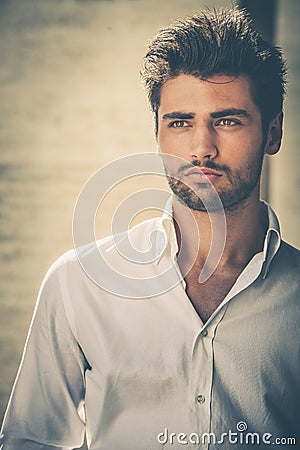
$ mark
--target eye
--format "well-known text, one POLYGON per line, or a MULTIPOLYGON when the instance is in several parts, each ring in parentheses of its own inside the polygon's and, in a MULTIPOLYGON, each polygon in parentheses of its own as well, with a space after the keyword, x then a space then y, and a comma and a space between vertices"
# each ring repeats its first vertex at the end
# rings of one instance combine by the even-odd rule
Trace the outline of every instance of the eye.
POLYGON ((223 119, 218 120, 216 124, 217 126, 221 126, 230 127, 235 125, 239 125, 241 123, 238 120, 234 119, 223 118, 223 119))
POLYGON ((187 122, 184 120, 175 120, 177 121, 170 122, 168 126, 172 128, 182 128, 187 127, 189 126, 187 122))

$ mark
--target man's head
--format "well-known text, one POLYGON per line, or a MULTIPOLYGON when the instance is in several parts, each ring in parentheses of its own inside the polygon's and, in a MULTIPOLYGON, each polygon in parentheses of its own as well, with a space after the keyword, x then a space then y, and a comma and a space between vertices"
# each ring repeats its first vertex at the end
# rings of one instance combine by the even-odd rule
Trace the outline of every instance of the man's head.
POLYGON ((144 59, 144 65, 142 71, 142 77, 145 84, 151 108, 155 115, 156 131, 158 127, 157 114, 160 103, 160 97, 161 89, 165 82, 182 74, 194 76, 204 80, 217 75, 229 75, 233 76, 246 75, 250 80, 253 99, 261 112, 263 132, 266 136, 269 123, 282 109, 285 86, 285 64, 280 50, 264 40, 252 27, 251 21, 244 10, 236 10, 223 9, 219 11, 207 11, 196 14, 182 21, 178 21, 167 28, 161 30, 151 43, 144 59))
POLYGON ((164 164, 169 184, 178 199, 191 209, 202 211, 215 209, 215 189, 225 210, 234 210, 250 199, 258 200, 262 164, 265 153, 274 154, 279 150, 282 136, 282 108, 285 89, 285 63, 279 49, 268 43, 252 28, 251 21, 244 10, 224 10, 204 12, 175 23, 158 34, 150 44, 144 61, 143 76, 151 107, 155 115, 158 148, 164 156, 164 164), (182 158, 187 162, 176 167, 170 163, 170 156, 182 158))

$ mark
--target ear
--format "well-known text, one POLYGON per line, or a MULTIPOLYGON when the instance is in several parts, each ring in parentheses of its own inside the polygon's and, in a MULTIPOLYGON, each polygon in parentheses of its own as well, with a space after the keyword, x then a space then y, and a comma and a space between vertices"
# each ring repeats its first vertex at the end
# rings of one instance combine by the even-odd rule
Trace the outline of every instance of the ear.
POLYGON ((272 119, 271 120, 269 124, 267 137, 265 147, 265 153, 272 155, 276 154, 279 150, 280 149, 283 131, 282 132, 283 114, 282 110, 279 114, 272 119))

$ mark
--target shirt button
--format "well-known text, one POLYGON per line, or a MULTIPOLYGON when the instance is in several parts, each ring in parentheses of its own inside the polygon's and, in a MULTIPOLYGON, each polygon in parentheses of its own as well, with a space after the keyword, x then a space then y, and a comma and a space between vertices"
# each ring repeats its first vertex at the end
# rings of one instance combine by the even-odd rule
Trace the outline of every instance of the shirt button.
POLYGON ((200 335, 204 337, 207 336, 208 332, 207 329, 203 329, 200 334, 202 334, 200 335))
POLYGON ((197 395, 196 399, 198 403, 203 404, 205 401, 205 396, 200 394, 201 395, 197 395))

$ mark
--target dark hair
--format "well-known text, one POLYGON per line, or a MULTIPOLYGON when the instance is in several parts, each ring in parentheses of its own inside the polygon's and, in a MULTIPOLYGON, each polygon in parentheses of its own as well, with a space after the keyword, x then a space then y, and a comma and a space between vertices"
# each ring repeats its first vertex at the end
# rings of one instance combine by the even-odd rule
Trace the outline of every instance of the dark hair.
POLYGON ((205 11, 175 22, 168 27, 161 30, 149 45, 148 51, 144 58, 144 62, 141 75, 145 85, 151 108, 156 117, 156 130, 157 128, 157 113, 160 102, 160 91, 163 84, 168 80, 182 74, 187 74, 204 79, 220 74, 237 76, 241 74, 250 77, 253 100, 261 111, 263 129, 266 130, 271 119, 277 115, 282 109, 286 82, 286 65, 280 49, 264 40, 258 32, 253 29, 252 22, 247 12, 242 9, 232 9, 223 8, 218 11, 205 11))

